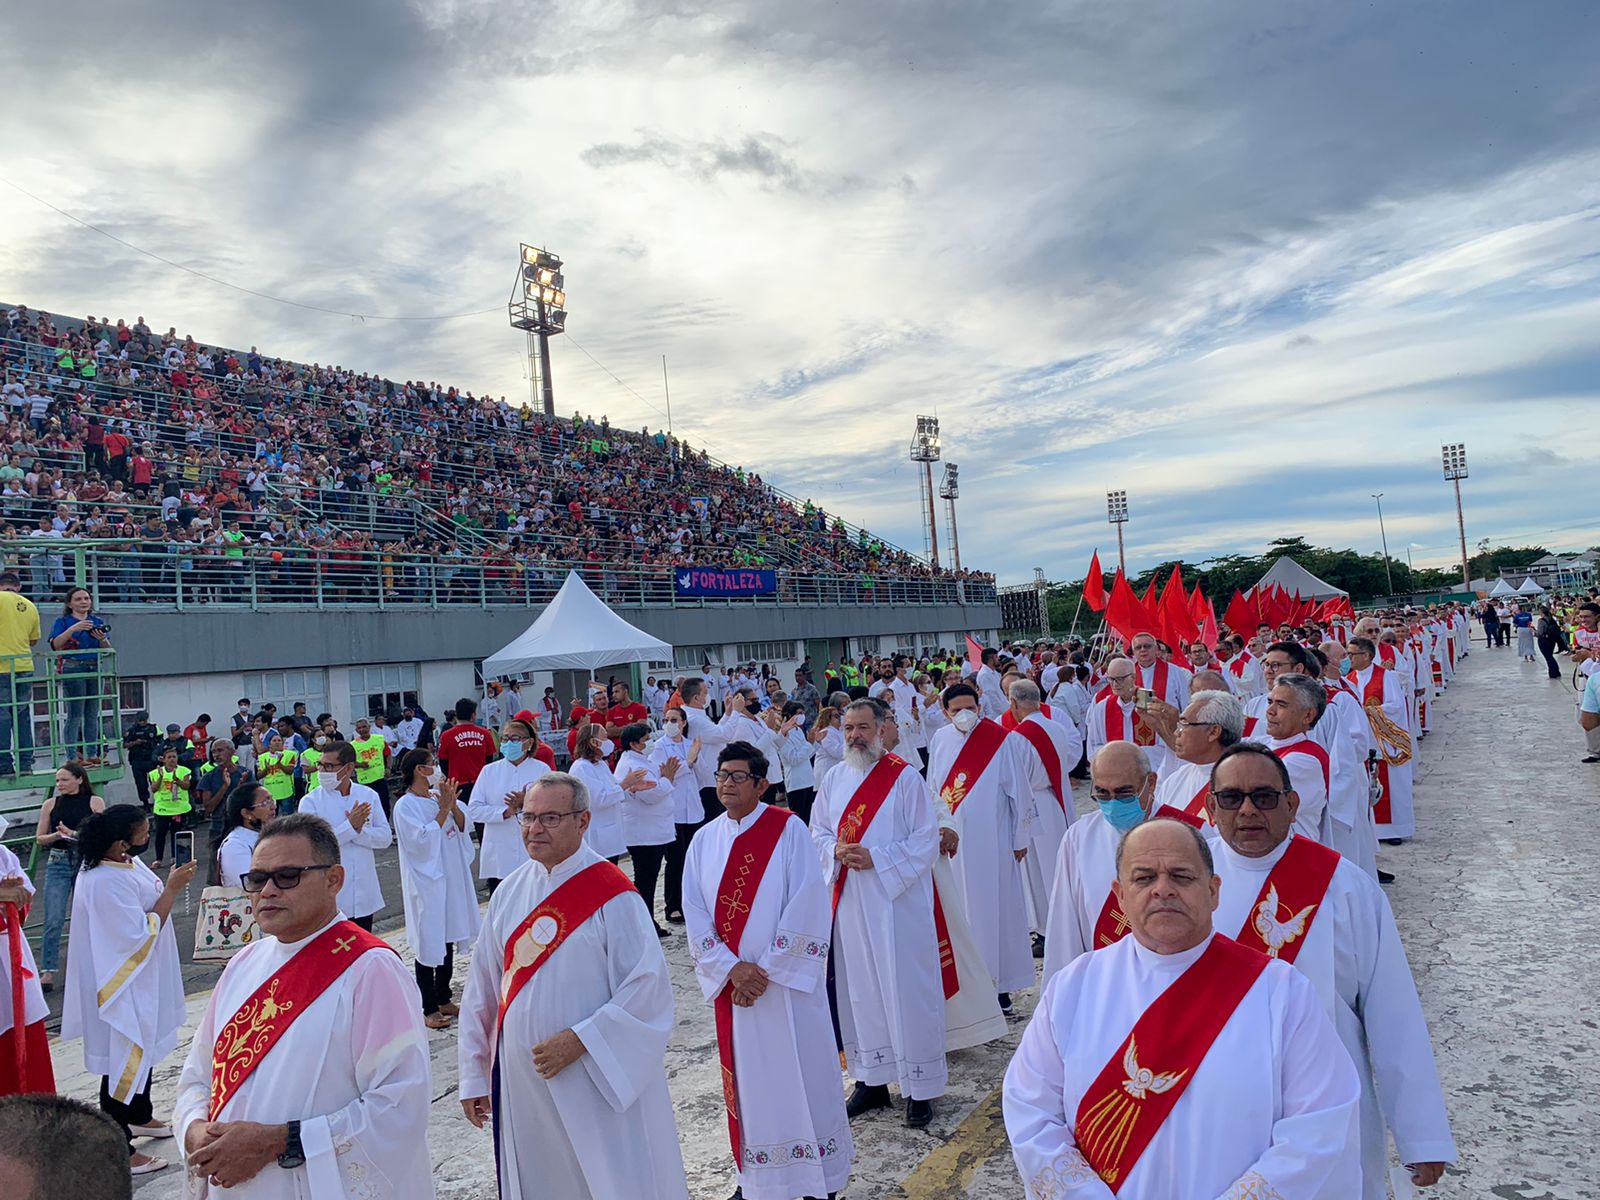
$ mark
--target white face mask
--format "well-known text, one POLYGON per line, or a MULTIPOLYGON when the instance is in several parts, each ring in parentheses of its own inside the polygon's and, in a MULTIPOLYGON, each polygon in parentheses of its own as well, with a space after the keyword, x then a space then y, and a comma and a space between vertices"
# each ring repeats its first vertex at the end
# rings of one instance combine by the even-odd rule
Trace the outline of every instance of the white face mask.
POLYGON ((969 733, 974 729, 981 719, 980 713, 973 709, 962 709, 955 713, 950 719, 953 726, 963 734, 969 733))
POLYGON ((431 786, 436 786, 442 778, 442 772, 436 764, 425 773, 425 777, 431 786))
POLYGON ((612 739, 607 738, 602 741, 600 745, 600 752, 603 757, 608 757, 615 751, 615 745, 612 739))
POLYGON ((664 725, 664 729, 667 736, 675 740, 680 740, 683 735, 682 726, 680 722, 669 722, 664 725))
POLYGON ((324 789, 331 790, 337 789, 339 780, 338 771, 318 770, 317 775, 318 786, 324 789))

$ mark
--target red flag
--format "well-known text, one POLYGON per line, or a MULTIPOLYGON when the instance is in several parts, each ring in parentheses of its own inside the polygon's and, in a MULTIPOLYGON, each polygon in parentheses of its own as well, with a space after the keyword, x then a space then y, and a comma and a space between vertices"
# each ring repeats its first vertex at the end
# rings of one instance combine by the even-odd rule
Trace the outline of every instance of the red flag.
POLYGON ((1159 602, 1156 579, 1153 575, 1140 599, 1147 610, 1153 613, 1157 611, 1159 602))
POLYGON ((1254 635, 1255 626, 1258 622, 1258 610, 1250 603, 1239 589, 1235 588, 1230 602, 1224 614, 1224 620, 1231 630, 1242 634, 1247 640, 1254 635))
MULTIPOLYGON (((1213 606, 1209 598, 1201 596, 1204 611, 1197 621, 1199 628, 1198 637, 1199 641, 1208 647, 1214 648, 1218 640, 1219 630, 1213 606)), ((1200 595, 1197 588, 1196 595, 1200 595)))
POLYGON ((982 646, 969 634, 966 635, 967 657, 974 670, 981 668, 982 664, 982 646))
POLYGON ((1171 575, 1161 594, 1159 607, 1165 642, 1176 652, 1195 639, 1196 625, 1190 614, 1187 593, 1182 579, 1180 565, 1174 564, 1171 575))
POLYGON ((1084 602, 1094 611, 1098 612, 1106 610, 1107 600, 1102 570, 1097 550, 1093 554, 1082 592, 1084 602))
POLYGON ((1119 570, 1114 579, 1105 611, 1105 619, 1110 630, 1128 644, 1136 634, 1143 632, 1157 633, 1158 625, 1154 615, 1132 588, 1119 570))

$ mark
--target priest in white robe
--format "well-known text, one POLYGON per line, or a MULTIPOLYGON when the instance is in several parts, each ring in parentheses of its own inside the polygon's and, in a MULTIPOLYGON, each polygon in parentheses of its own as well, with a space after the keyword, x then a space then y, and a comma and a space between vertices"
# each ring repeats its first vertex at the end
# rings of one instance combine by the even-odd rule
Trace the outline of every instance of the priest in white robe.
POLYGON ((1175 1197, 1291 1197, 1295 1200, 1349 1200, 1360 1193, 1360 1162, 1355 1140, 1359 1092, 1356 1073, 1310 983, 1291 968, 1212 931, 1219 886, 1209 849, 1197 829, 1160 818, 1140 824, 1126 837, 1118 852, 1117 892, 1132 929, 1129 936, 1105 950, 1081 956, 1049 980, 1003 1083, 1003 1109, 1013 1154, 1029 1200, 1171 1200, 1175 1197))
POLYGON ((1421 1186, 1433 1185, 1457 1156, 1424 1014, 1390 906, 1378 883, 1351 861, 1301 850, 1286 859, 1294 843, 1294 794, 1282 796, 1273 807, 1260 811, 1251 796, 1293 787, 1285 771, 1265 755, 1241 747, 1217 768, 1215 789, 1229 805, 1212 800, 1213 850, 1221 886, 1216 928, 1252 945, 1263 944, 1310 980, 1356 1066, 1361 1086, 1360 1133, 1364 1200, 1387 1198, 1388 1131, 1392 1132, 1398 1156, 1421 1186))
POLYGON ((322 818, 330 824, 339 840, 346 882, 340 897, 342 911, 358 925, 370 932, 374 916, 385 907, 376 865, 375 851, 391 846, 394 835, 375 790, 354 781, 356 757, 354 747, 347 742, 334 742, 325 748, 315 774, 315 785, 299 800, 298 811, 322 818))
POLYGON ((1032 930, 1043 935, 1059 845, 1076 816, 1069 777, 1082 755, 1082 739, 1074 725, 1047 718, 1042 711, 1042 692, 1031 680, 1015 680, 1008 689, 1010 707, 1001 724, 1026 743, 1027 782, 1031 796, 1029 852, 1023 863, 1032 930))
POLYGON ((1377 648, 1370 639, 1358 636, 1348 645, 1352 668, 1346 677, 1367 715, 1369 726, 1369 747, 1377 753, 1377 778, 1383 793, 1373 809, 1375 832, 1380 840, 1403 840, 1415 835, 1415 820, 1413 807, 1414 743, 1411 737, 1404 681, 1397 673, 1376 663, 1377 648))
MULTIPOLYGON (((1114 658, 1108 663, 1103 692, 1090 707, 1086 721, 1085 733, 1086 749, 1091 761, 1101 747, 1112 741, 1127 740, 1143 747, 1159 761, 1161 756, 1155 726, 1137 706, 1138 671, 1131 659, 1114 658)), ((1181 710, 1188 700, 1187 692, 1174 707, 1181 710)))
POLYGON ((398 766, 403 793, 393 804, 393 823, 398 844, 406 936, 413 955, 425 1022, 432 1029, 447 1028, 460 1009, 453 1002, 454 952, 457 946, 469 946, 478 933, 480 914, 472 873, 473 852, 466 816, 458 801, 459 784, 444 777, 434 753, 424 748, 406 752, 398 766))
POLYGON ((1325 642, 1317 649, 1322 683, 1328 698, 1328 707, 1310 733, 1329 752, 1331 772, 1329 810, 1332 815, 1331 846, 1377 880, 1376 837, 1372 814, 1371 782, 1366 763, 1370 734, 1366 714, 1350 685, 1343 678, 1342 664, 1347 654, 1344 646, 1337 642, 1325 642))
POLYGON ((998 669, 999 653, 996 649, 983 649, 981 656, 981 666, 974 674, 971 681, 977 690, 980 698, 980 709, 983 716, 997 720, 1005 710, 1007 703, 998 669))
POLYGON ((245 881, 263 937, 238 952, 227 965, 199 1022, 179 1083, 174 1122, 189 1174, 187 1200, 339 1200, 359 1196, 428 1200, 435 1196, 427 1139, 428 1112, 433 1094, 427 1041, 416 986, 393 948, 341 916, 339 891, 345 881, 337 835, 325 821, 304 812, 274 821, 263 830, 245 881))
POLYGON ((1029 933, 1022 864, 1030 841, 1031 788, 1028 779, 1028 748, 1019 737, 980 717, 978 692, 971 684, 957 683, 944 688, 941 705, 952 724, 936 733, 929 747, 929 780, 945 807, 951 811, 960 844, 953 863, 968 921, 989 969, 1002 1012, 1011 1009, 1010 992, 1031 986, 1035 975, 1029 933))
POLYGON ((527 787, 551 768, 533 755, 537 734, 526 722, 513 719, 501 726, 499 744, 501 757, 485 765, 473 785, 466 809, 468 819, 481 827, 481 842, 478 858, 478 878, 487 885, 491 895, 501 879, 526 863, 527 857, 522 842, 518 820, 523 795, 527 787))
POLYGON ((1326 691, 1311 675, 1279 673, 1268 695, 1265 724, 1266 737, 1261 739, 1285 764, 1300 797, 1294 832, 1326 845, 1331 843, 1328 798, 1331 775, 1331 757, 1325 747, 1308 736, 1327 708, 1326 691))
POLYGON ((824 976, 831 938, 830 896, 822 881, 815 847, 804 824, 787 811, 762 804, 768 763, 756 746, 732 741, 718 753, 715 779, 725 814, 696 832, 686 859, 683 884, 686 925, 697 980, 707 1001, 715 1007, 730 1135, 741 1200, 781 1200, 829 1196, 847 1184, 854 1152, 846 1113, 824 976))
POLYGON ((1189 682, 1192 672, 1178 663, 1161 658, 1156 638, 1151 633, 1137 633, 1128 646, 1137 670, 1136 687, 1152 690, 1156 699, 1181 709, 1189 698, 1189 682))
POLYGON ((491 899, 463 998, 459 1042, 459 1092, 467 1117, 478 1127, 494 1121, 500 1193, 504 1200, 640 1198, 644 1200, 684 1200, 688 1193, 664 1061, 675 1010, 669 974, 650 913, 626 876, 584 844, 588 797, 581 781, 565 773, 548 773, 529 788, 520 811, 526 862, 505 877, 491 899), (502 996, 511 995, 501 1022, 502 996))
POLYGON ((856 1085, 846 1109, 851 1118, 890 1103, 888 1085, 895 1082, 906 1102, 905 1121, 909 1127, 924 1128, 932 1117, 932 1101, 946 1089, 944 967, 936 925, 933 874, 940 838, 933 792, 914 766, 897 756, 885 757, 878 704, 864 699, 848 706, 843 716, 844 759, 825 779, 816 797, 809 828, 821 861, 823 880, 834 896, 832 954, 836 1011, 844 1052, 856 1085))
MULTIPOLYGON (((45 1021, 50 1015, 31 948, 22 929, 35 889, 12 849, 0 844, 0 1096, 27 1093, 54 1093, 56 1089, 45 1021), (20 984, 12 975, 14 958, 20 968, 20 984), (22 1003, 20 1011, 15 1009, 14 998, 20 992, 22 1003)), ((0 815, 0 836, 8 823, 0 815)))
POLYGON ((1243 708, 1238 698, 1228 692, 1214 689, 1194 692, 1170 731, 1163 727, 1160 733, 1169 750, 1159 770, 1154 809, 1170 808, 1201 820, 1206 818, 1205 800, 1208 795, 1211 769, 1226 748, 1241 740, 1243 728, 1243 708))

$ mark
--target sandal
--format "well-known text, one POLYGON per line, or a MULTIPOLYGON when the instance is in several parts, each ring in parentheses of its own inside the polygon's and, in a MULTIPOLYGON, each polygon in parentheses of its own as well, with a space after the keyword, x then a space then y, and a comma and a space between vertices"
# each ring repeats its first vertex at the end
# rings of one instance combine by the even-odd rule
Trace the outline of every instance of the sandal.
POLYGON ((155 1121, 145 1125, 129 1125, 130 1136, 159 1139, 172 1138, 174 1134, 172 1127, 164 1122, 155 1121))
POLYGON ((445 1002, 440 1005, 438 1009, 439 1013, 447 1017, 453 1018, 459 1015, 460 1009, 456 1004, 449 1002, 445 1002))
POLYGON ((425 1015, 424 1022, 429 1029, 438 1030, 449 1029, 452 1024, 451 1018, 440 1013, 425 1015))

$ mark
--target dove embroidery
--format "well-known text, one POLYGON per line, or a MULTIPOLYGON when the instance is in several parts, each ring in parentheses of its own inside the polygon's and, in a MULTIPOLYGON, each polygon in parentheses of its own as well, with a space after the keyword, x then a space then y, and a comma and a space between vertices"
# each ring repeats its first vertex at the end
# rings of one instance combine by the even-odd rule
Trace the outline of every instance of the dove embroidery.
POLYGON ((1253 926, 1262 939, 1269 957, 1277 958, 1282 948, 1302 936, 1306 928, 1307 923, 1317 904, 1309 905, 1281 923, 1277 918, 1280 903, 1276 884, 1269 884, 1268 894, 1256 907, 1253 926))
POLYGON ((1137 1059, 1136 1040, 1130 1035, 1128 1048, 1123 1059, 1123 1065, 1127 1075, 1121 1086, 1134 1100, 1144 1100, 1147 1094, 1159 1095, 1169 1090, 1181 1081, 1187 1071, 1156 1073, 1140 1065, 1137 1059))

